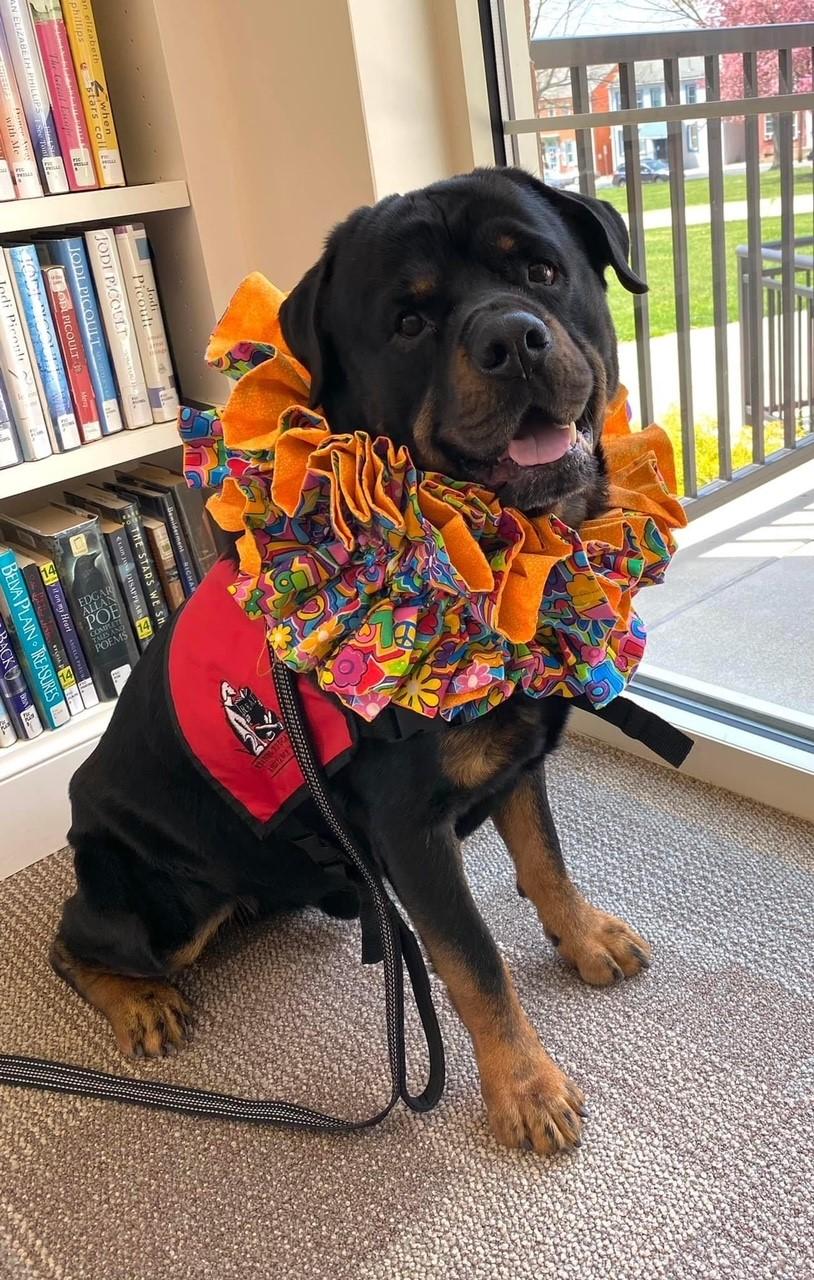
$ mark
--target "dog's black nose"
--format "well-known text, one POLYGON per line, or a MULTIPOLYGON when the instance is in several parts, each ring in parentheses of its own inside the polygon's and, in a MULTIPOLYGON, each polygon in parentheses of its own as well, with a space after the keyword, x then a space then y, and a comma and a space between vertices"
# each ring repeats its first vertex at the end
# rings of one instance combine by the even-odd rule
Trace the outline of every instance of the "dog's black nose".
POLYGON ((526 311, 513 311, 500 314, 487 313, 478 318, 470 336, 469 353, 474 364, 482 373, 499 378, 529 377, 538 370, 551 343, 550 332, 542 320, 526 311))

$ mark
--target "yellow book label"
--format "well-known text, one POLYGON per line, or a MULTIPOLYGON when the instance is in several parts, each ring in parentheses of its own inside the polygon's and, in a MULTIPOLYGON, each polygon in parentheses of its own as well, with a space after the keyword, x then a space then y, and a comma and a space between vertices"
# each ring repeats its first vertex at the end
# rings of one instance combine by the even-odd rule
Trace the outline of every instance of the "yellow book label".
POLYGON ((59 581, 57 570, 53 562, 45 562, 40 567, 40 571, 43 582, 46 587, 54 584, 59 581))
POLYGON ((137 620, 136 625, 137 636, 141 639, 150 639, 153 635, 153 628, 149 619, 145 617, 137 620))

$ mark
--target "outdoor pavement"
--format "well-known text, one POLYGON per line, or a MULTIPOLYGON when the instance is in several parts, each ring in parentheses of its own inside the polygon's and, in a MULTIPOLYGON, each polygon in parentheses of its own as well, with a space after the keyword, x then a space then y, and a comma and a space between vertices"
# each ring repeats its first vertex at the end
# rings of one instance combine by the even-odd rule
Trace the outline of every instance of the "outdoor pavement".
POLYGON ((647 662, 678 677, 724 687, 728 691, 814 716, 814 459, 761 488, 691 524, 662 588, 643 590, 637 597, 637 607, 648 627, 647 662))
MULTIPOLYGON (((715 329, 711 326, 690 330, 690 352, 692 372, 694 417, 697 422, 705 418, 717 419, 715 329)), ((680 399, 676 333, 672 333, 651 339, 650 347, 655 420, 663 419, 666 413, 679 407, 680 399)), ((740 377, 740 326, 737 321, 727 325, 727 339, 730 407, 733 438, 737 435, 742 421, 740 377)), ((641 422, 638 389, 636 342, 628 342, 619 345, 620 380, 629 390, 634 421, 641 422)))
MULTIPOLYGON (((643 222, 645 230, 661 228, 668 228, 672 226, 672 210, 668 208, 644 211, 643 222)), ((689 205, 684 208, 687 226, 708 224, 711 220, 711 210, 709 205, 689 205)), ((723 215, 724 222, 746 221, 748 214, 748 206, 746 200, 725 201, 723 215)), ((780 196, 764 198, 760 200, 760 213, 762 218, 781 217, 781 203, 780 196)), ((808 192, 794 196, 793 206, 795 214, 810 214, 812 209, 812 193, 808 192)))

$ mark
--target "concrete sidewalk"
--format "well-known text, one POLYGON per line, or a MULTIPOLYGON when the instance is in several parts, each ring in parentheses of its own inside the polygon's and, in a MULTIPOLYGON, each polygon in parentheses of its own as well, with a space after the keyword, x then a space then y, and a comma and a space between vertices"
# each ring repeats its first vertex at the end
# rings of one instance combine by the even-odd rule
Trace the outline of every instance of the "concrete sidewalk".
MULTIPOLYGON (((643 215, 643 223, 645 230, 672 227, 672 212, 670 208, 662 209, 645 211, 643 215)), ((686 222, 688 226, 709 224, 711 220, 711 209, 709 205, 690 205, 685 208, 686 222)), ((738 200, 725 202, 723 216, 725 222, 746 221, 748 214, 747 200, 738 200)), ((779 196, 760 199, 760 213, 762 218, 779 218, 781 214, 781 200, 779 196)), ((814 207, 814 194, 796 194, 793 204, 795 214, 811 214, 814 207)))
POLYGON ((725 506, 698 521, 698 531, 690 525, 688 543, 677 554, 663 587, 640 591, 636 605, 649 630, 646 662, 684 677, 812 716, 814 708, 814 461, 805 462, 783 477, 783 484, 765 491, 759 489, 734 503, 729 523, 725 506), (705 521, 710 533, 703 537, 705 521))

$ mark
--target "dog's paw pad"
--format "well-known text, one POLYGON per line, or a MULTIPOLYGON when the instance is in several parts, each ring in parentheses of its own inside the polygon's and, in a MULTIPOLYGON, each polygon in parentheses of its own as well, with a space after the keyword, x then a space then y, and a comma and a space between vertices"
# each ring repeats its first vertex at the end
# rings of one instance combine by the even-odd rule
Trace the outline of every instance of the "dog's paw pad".
POLYGON ((498 1077, 484 1080, 482 1085, 491 1131, 500 1143, 511 1148, 530 1149, 539 1154, 551 1155, 572 1150, 581 1146, 582 1121, 586 1114, 582 1092, 541 1049, 534 1057, 521 1060, 498 1077))

